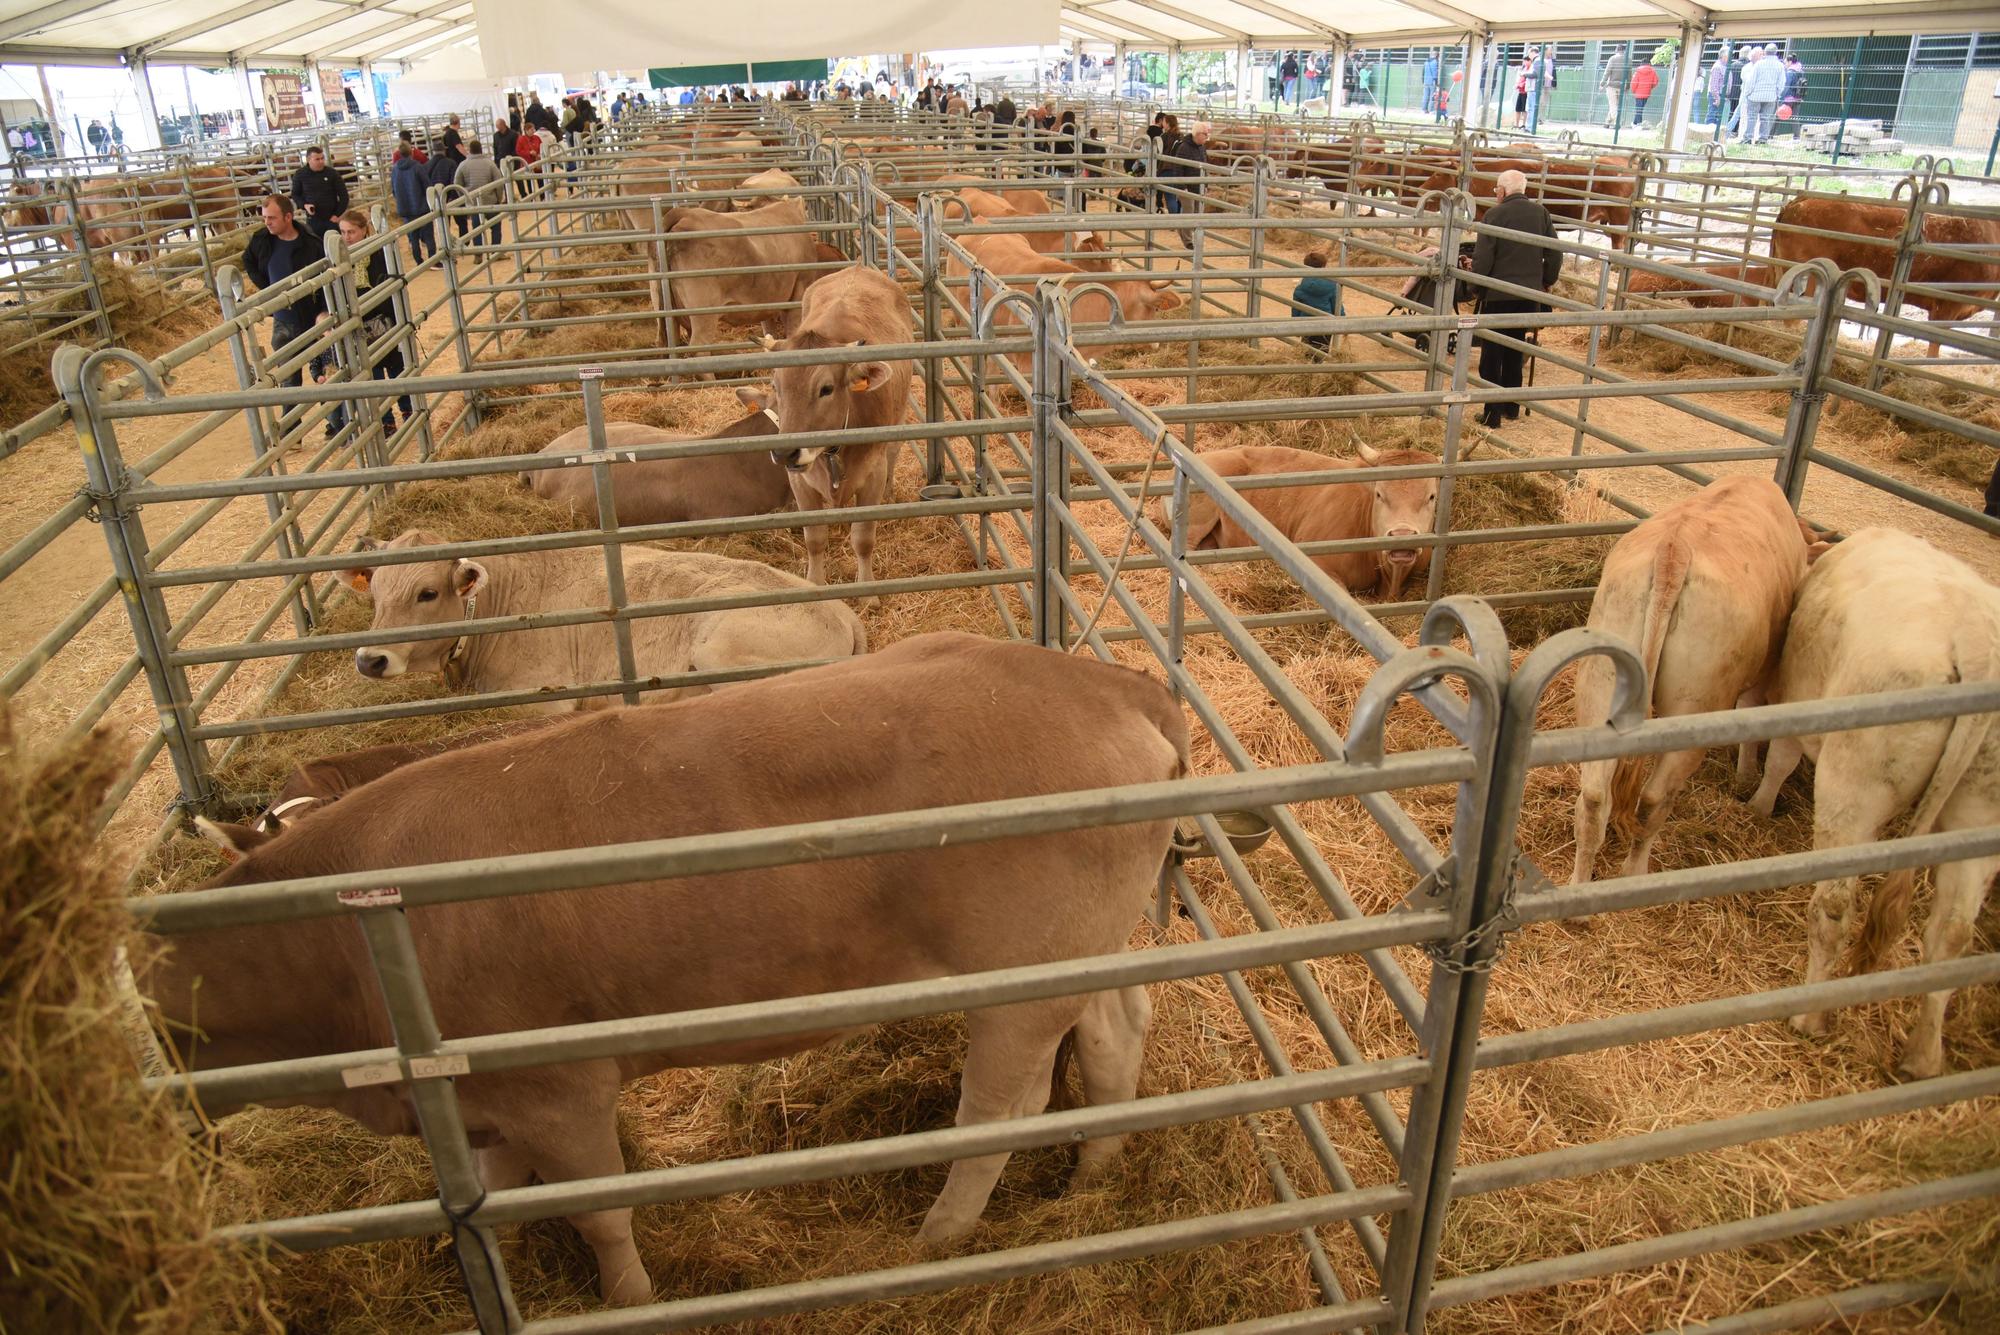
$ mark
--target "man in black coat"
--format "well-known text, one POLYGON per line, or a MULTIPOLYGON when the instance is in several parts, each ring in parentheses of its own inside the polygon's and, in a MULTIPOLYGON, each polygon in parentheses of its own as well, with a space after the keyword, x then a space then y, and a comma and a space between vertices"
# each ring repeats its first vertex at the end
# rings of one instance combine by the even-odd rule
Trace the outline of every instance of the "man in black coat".
MULTIPOLYGON (((1478 236, 1471 263, 1471 273, 1544 293, 1557 281, 1562 265, 1562 252, 1536 241, 1499 237, 1484 231, 1478 236)), ((1518 170, 1501 171, 1496 182, 1497 201, 1482 221, 1489 226, 1554 239, 1555 231, 1548 209, 1526 195, 1526 176, 1518 170)), ((1476 338, 1480 348, 1479 377, 1504 388, 1519 388, 1524 382, 1525 353, 1481 335, 1476 338)), ((1480 288, 1480 313, 1501 314, 1547 311, 1547 305, 1532 298, 1480 288)), ((1480 420, 1489 430, 1521 414, 1518 402, 1488 402, 1480 420)), ((1507 338, 1526 339, 1528 328, 1511 328, 1501 332, 1507 338)))
POLYGON ((305 216, 305 226, 317 240, 335 227, 338 217, 351 206, 347 184, 340 174, 329 166, 323 149, 316 145, 307 150, 305 165, 295 172, 292 182, 291 200, 305 216))
MULTIPOLYGON (((322 242, 309 228, 298 226, 294 201, 285 195, 268 195, 262 204, 263 229, 252 235, 244 251, 241 269, 257 289, 267 288, 325 258, 322 242)), ((272 349, 274 353, 312 328, 324 304, 317 288, 272 314, 272 349)), ((282 383, 292 386, 302 384, 302 367, 294 367, 282 383)))

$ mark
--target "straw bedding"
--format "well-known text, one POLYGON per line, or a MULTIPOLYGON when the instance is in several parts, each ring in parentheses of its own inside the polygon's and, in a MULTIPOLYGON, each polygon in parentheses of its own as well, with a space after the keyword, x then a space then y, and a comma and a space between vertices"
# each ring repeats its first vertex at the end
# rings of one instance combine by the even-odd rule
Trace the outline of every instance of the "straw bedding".
MULTIPOLYGON (((1990 1101, 1460 1201, 1445 1236, 1444 1274, 1464 1273, 2000 1162, 2000 1136, 1990 1101)), ((1588 1142, 1877 1085, 1906 1003, 1843 1012, 1828 1043, 1804 1044, 1773 1023, 1485 1073, 1474 1083, 1462 1154, 1470 1162, 1588 1142)), ((1847 1329, 1872 1332, 1990 1330, 2000 1221, 1973 1205, 1437 1312, 1432 1328, 1452 1332, 1643 1330, 1861 1280, 1943 1272, 1961 1276, 1961 1291, 1937 1310, 1858 1318, 1847 1329)), ((620 1108, 627 1166, 649 1168, 847 1141, 948 1124, 954 1108, 962 1026, 951 1017, 901 1023, 837 1046, 749 1068, 667 1072, 634 1085, 620 1108)), ((1794 983, 1803 957, 1803 888, 1532 928, 1517 935, 1493 981, 1486 1030, 1499 1033, 1794 983)), ((1283 1236, 756 1325, 757 1332, 932 1330, 1147 1332, 1248 1319, 1310 1304, 1315 1287, 1295 1238, 1283 1236)), ((639 1244, 662 1296, 723 1291, 916 1260, 910 1240, 945 1171, 934 1167, 638 1210, 639 1244)), ((1302 1196, 1329 1186, 1303 1139, 1282 1112, 1248 1122, 1144 1132, 1089 1190, 1065 1192, 1067 1150, 1024 1152, 1011 1162, 969 1250, 1019 1245, 1268 1203, 1263 1157, 1280 1163, 1302 1196)), ((244 1169, 222 1203, 231 1212, 293 1213, 427 1197, 432 1189, 420 1146, 379 1140, 328 1113, 282 1110, 230 1119, 230 1157, 244 1169)), ((276 1259, 269 1309, 290 1328, 331 1332, 454 1329, 466 1320, 448 1248, 429 1239, 276 1259)), ((1220 978, 1157 986, 1142 1096, 1254 1078, 1268 1069, 1220 978)), ((1724 758, 1714 757, 1683 796, 1655 852, 1659 867, 1703 865, 1810 846, 1807 789, 1796 779, 1769 823, 1732 798, 1724 758)), ((453 538, 561 530, 575 521, 502 479, 403 489, 374 531, 421 525, 453 538)), ((1259 764, 1305 763, 1319 754, 1234 653, 1208 637, 1191 642, 1186 667, 1259 764)), ((1410 889, 1410 869, 1356 801, 1295 806, 1306 834, 1365 912, 1386 912, 1410 889)), ((1449 561, 1447 589, 1472 592, 1589 587, 1608 540, 1463 548, 1449 561)), ((547 1221, 502 1236, 508 1271, 525 1312, 552 1316, 592 1307, 594 1267, 567 1225, 547 1221)), ((1258 631, 1258 640, 1326 718, 1343 727, 1374 665, 1342 631, 1314 624, 1258 631)), ((1463 482, 1454 509, 1460 529, 1602 518, 1601 502, 1542 477, 1463 482)), ((1341 959, 1306 965, 1367 1057, 1407 1053, 1412 1040, 1362 962, 1341 959)), ((1346 456, 1355 445, 1435 444, 1437 425, 1412 418, 1202 429, 1201 448, 1269 439, 1346 456)), ((248 749, 229 782, 255 790, 307 755, 484 721, 462 716, 263 740, 248 749)), ((873 644, 936 628, 1000 632, 988 595, 978 591, 898 598, 866 615, 873 644)), ((1566 870, 1573 773, 1533 772, 1521 809, 1521 844, 1545 871, 1566 870)), ((582 419, 578 402, 554 399, 500 413, 457 448, 478 455, 527 454, 582 419)), ((877 554, 884 577, 969 568, 969 554, 948 521, 888 526, 877 554)), ((1326 1044, 1280 975, 1258 970, 1245 979, 1286 1058, 1300 1071, 1330 1065, 1326 1044)), ((288 712, 433 692, 429 683, 365 683, 333 653, 309 662, 283 704, 288 712)), ((738 410, 726 390, 613 394, 607 415, 695 431, 730 421, 738 410)), ((2000 1061, 2000 995, 1961 992, 1945 1029, 1955 1067, 2000 1061)), ((1362 1186, 1394 1181, 1394 1165, 1354 1101, 1317 1110, 1352 1174, 1362 1186)), ((1295 611, 1310 605, 1270 563, 1205 569, 1216 590, 1242 612, 1295 611)), ((1324 921, 1326 907, 1276 840, 1250 861, 1281 923, 1324 921)), ((1196 892, 1224 935, 1256 928, 1212 862, 1189 866, 1196 892)), ((1440 787, 1397 794, 1419 829, 1441 845, 1450 837, 1453 793, 1440 787)), ((1450 745, 1428 714, 1406 701, 1390 717, 1391 750, 1450 745)), ((798 569, 803 561, 795 533, 769 533, 709 547, 798 569)), ((1106 364, 1160 367, 1162 380, 1127 382, 1171 402, 1184 348, 1107 355, 1106 364)), ((1519 649, 1583 617, 1578 604, 1507 613, 1519 649)), ((1333 366, 1301 388, 1262 384, 1247 371, 1235 389, 1258 396, 1353 392, 1352 380, 1333 366)), ((212 864, 180 843, 151 872, 155 889, 190 885, 212 864)), ((1350 1295, 1368 1284, 1351 1231, 1318 1231, 1350 1295)), ((1079 522, 1114 559, 1128 528, 1103 502, 1081 505, 1079 522)), ((1142 465, 1150 444, 1125 430, 1085 433, 1106 461, 1142 465)), ((1127 580, 1148 615, 1162 618, 1169 590, 1158 571, 1127 580)), ((1218 742, 1196 728, 1197 770, 1229 768, 1218 742)), ((1544 706, 1556 726, 1571 713, 1565 679, 1544 706)), ((329 628, 364 625, 366 607, 350 601, 329 628)), ((896 494, 913 496, 918 470, 906 451, 896 494)), ((1243 351, 1204 344, 1203 358, 1236 365, 1243 351)), ((1178 917, 1164 939, 1194 940, 1191 920, 1178 917)), ((995 525, 1014 560, 1027 555, 1005 525, 995 525)), ((1079 576, 1080 600, 1095 606, 1100 585, 1079 576)), ((1421 983, 1423 956, 1395 952, 1421 983)), ((1129 642, 1117 652, 1135 665, 1149 658, 1129 642)), ((1102 628, 1128 624, 1114 603, 1102 628)))

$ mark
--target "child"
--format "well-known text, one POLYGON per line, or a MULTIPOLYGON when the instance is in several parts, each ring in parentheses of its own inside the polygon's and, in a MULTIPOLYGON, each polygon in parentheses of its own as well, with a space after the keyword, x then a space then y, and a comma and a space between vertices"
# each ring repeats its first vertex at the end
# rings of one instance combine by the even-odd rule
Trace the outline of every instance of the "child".
MULTIPOLYGON (((1344 315, 1339 284, 1330 278, 1319 275, 1310 275, 1301 279, 1294 289, 1291 299, 1295 306, 1292 313, 1295 318, 1315 318, 1317 314, 1344 315)), ((1304 336, 1303 343, 1323 357, 1328 353, 1331 337, 1330 333, 1304 336)), ((1304 256, 1303 263, 1307 268, 1320 269, 1326 268, 1328 257, 1324 251, 1314 251, 1304 256)))

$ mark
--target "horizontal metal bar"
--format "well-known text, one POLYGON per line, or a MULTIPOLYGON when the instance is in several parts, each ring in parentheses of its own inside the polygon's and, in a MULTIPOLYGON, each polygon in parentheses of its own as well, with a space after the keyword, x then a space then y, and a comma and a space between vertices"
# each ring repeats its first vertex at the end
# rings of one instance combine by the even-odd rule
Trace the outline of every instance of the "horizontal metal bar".
POLYGON ((1763 1335, 1823 1326, 1830 1322, 1845 1323, 1856 1316, 1919 1303, 1934 1303, 1953 1290, 1954 1282, 1946 1277, 1902 1280, 1859 1286, 1832 1293, 1811 1296, 1727 1316, 1677 1325, 1653 1335, 1763 1335))

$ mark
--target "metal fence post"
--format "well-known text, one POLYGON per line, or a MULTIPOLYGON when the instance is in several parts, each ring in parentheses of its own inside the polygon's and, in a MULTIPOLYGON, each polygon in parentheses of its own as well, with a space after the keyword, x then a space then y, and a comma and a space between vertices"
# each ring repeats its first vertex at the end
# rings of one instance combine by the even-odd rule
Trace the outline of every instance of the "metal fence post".
MULTIPOLYGON (((324 293, 335 332, 335 380, 347 382, 366 381, 370 374, 365 337, 360 333, 358 312, 359 292, 355 280, 353 260, 337 230, 329 231, 324 240, 325 252, 333 271, 324 293)), ((391 400, 352 400, 346 407, 347 425, 356 435, 359 456, 367 467, 383 467, 387 462, 379 413, 391 400)), ((371 490, 371 502, 390 493, 387 484, 371 490)))
MULTIPOLYGON (((374 897, 358 917, 386 1005, 400 1058, 381 1073, 385 1083, 405 1082, 439 1184, 439 1201, 453 1223, 452 1241, 478 1329, 484 1335, 504 1335, 521 1326, 493 1229, 472 1220, 486 1196, 450 1077, 466 1071, 465 1058, 440 1058, 435 1054, 443 1041, 422 978, 420 961, 398 890, 386 888, 357 894, 374 897)), ((379 1072, 362 1068, 342 1073, 354 1085, 379 1072)))
MULTIPOLYGON (((232 265, 226 265, 218 277, 216 289, 218 305, 223 322, 231 326, 230 353, 240 389, 247 391, 257 388, 258 370, 253 335, 237 322, 244 293, 241 272, 232 265)), ((306 553, 309 548, 299 524, 298 511, 280 493, 264 493, 267 514, 273 523, 287 520, 275 539, 279 557, 289 560, 306 553)), ((270 459, 269 471, 276 476, 286 473, 282 451, 274 452, 263 408, 253 405, 245 407, 244 418, 255 461, 270 459)), ((310 576, 302 580, 293 610, 293 623, 299 637, 306 636, 318 619, 319 607, 310 576)), ((298 504, 304 504, 310 493, 300 493, 298 504)))
POLYGON ((1065 642, 1065 624, 1060 586, 1066 580, 1067 538, 1056 502, 1068 502, 1068 464, 1056 426, 1058 388, 1061 378, 1062 347, 1068 333, 1058 297, 1049 284, 1039 284, 1034 294, 1035 317, 1032 322, 1036 339, 1031 370, 1033 493, 1032 561, 1034 569, 1033 639, 1039 645, 1061 649, 1065 642))
MULTIPOLYGON (((1920 180, 1913 176, 1906 182, 1911 188, 1911 199, 1882 306, 1883 314, 1893 318, 1899 316, 1914 260, 1913 247, 1923 245, 1925 208, 1933 202, 1944 203, 1948 198, 1948 186, 1937 180, 1920 180)), ((1894 333, 1886 324, 1879 332, 1872 354, 1867 386, 1871 390, 1878 390, 1885 376, 1894 333)))
MULTIPOLYGON (((432 186, 427 195, 435 220, 438 242, 437 262, 444 279, 452 320, 453 333, 461 371, 469 373, 475 369, 466 323, 465 309, 457 271, 459 248, 446 215, 446 186, 432 186)), ((467 429, 477 429, 482 419, 478 391, 467 389, 464 393, 467 429)))
POLYGON ((216 287, 216 271, 210 249, 202 203, 194 184, 191 158, 184 156, 179 159, 180 177, 189 201, 190 217, 189 231, 195 241, 202 267, 204 285, 212 290, 216 287))
MULTIPOLYGON (((917 220, 919 234, 923 309, 923 339, 931 344, 942 341, 942 274, 940 233, 941 226, 936 209, 926 201, 920 201, 917 220)), ((926 420, 933 423, 944 420, 943 372, 940 360, 933 356, 925 358, 923 368, 926 420)), ((936 486, 943 482, 946 457, 945 440, 939 438, 931 441, 927 448, 925 486, 936 486)), ((974 484, 983 491, 983 477, 974 484)))
MULTIPOLYGON (((1438 254, 1439 276, 1435 286, 1433 313, 1439 317, 1456 315, 1456 282, 1459 221, 1457 196, 1455 192, 1442 195, 1438 254)), ((1434 391, 1443 368, 1444 344, 1450 340, 1435 332, 1430 336, 1424 386, 1427 392, 1434 391)), ((1455 375, 1453 389, 1463 389, 1463 383, 1455 375)))
POLYGON ((115 346, 92 353, 69 343, 57 348, 52 367, 57 387, 70 408, 89 481, 87 485, 109 548, 111 560, 160 722, 163 740, 173 763, 185 808, 203 809, 213 795, 206 745, 190 735, 199 722, 185 670, 171 663, 173 621, 159 590, 150 580, 149 545, 138 508, 125 500, 131 482, 110 423, 99 419, 94 379, 104 359, 125 361, 140 373, 150 398, 164 397, 164 389, 143 358, 115 346))
MULTIPOLYGON (((1261 157, 1253 165, 1250 202, 1250 215, 1253 220, 1265 218, 1269 213, 1269 159, 1261 157)), ((1266 247, 1264 229, 1252 226, 1249 230, 1248 242, 1249 246, 1248 266, 1254 276, 1263 266, 1266 247)), ((1246 318, 1253 321, 1260 319, 1262 278, 1253 276, 1249 281, 1246 303, 1246 318)), ((1261 348, 1262 339, 1252 339, 1252 349, 1261 348)))
POLYGON ((632 638, 632 623, 621 616, 628 604, 613 485, 612 461, 602 403, 602 367, 582 367, 577 373, 581 386, 590 445, 592 474, 599 527, 604 536, 603 551, 612 624, 625 704, 636 706, 639 702, 636 660, 632 638))
POLYGON ((1837 347, 1838 328, 1845 305, 1846 275, 1836 275, 1830 262, 1817 261, 1790 274, 1779 285, 1776 301, 1785 300, 1796 276, 1817 272, 1821 280, 1819 307, 1805 333, 1795 370, 1801 380, 1800 386, 1793 391, 1784 430, 1784 452, 1778 462, 1774 479, 1784 490, 1795 512, 1800 506, 1810 461, 1810 451, 1827 395, 1822 386, 1837 347))
MULTIPOLYGON (((1438 479, 1435 506, 1434 533, 1450 533, 1454 494, 1454 468, 1463 436, 1464 414, 1469 401, 1470 357, 1475 338, 1476 317, 1457 317, 1458 325, 1454 347, 1450 392, 1444 396, 1447 406, 1440 460, 1444 472, 1438 479)), ((1449 546, 1439 545, 1432 548, 1427 580, 1427 598, 1435 602, 1442 597, 1449 546)), ((1438 330, 1431 335, 1434 347, 1440 337, 1453 337, 1438 330)), ((1526 331, 1514 330, 1510 335, 1521 338, 1526 331)))
POLYGON ((114 341, 115 336, 106 301, 95 270, 95 257, 89 241, 88 229, 81 215, 78 192, 74 178, 64 177, 61 182, 70 223, 75 235, 75 251, 81 263, 86 293, 101 339, 107 343, 114 341))
MULTIPOLYGON (((421 349, 416 336, 416 327, 409 300, 409 277, 406 271, 402 248, 393 244, 385 244, 382 250, 391 287, 390 311, 398 332, 398 339, 404 362, 403 376, 421 375, 421 349)), ((411 395, 413 412, 417 425, 420 462, 432 460, 435 446, 432 431, 430 395, 411 395)), ((385 206, 377 205, 372 214, 374 229, 379 235, 390 230, 385 206)))

